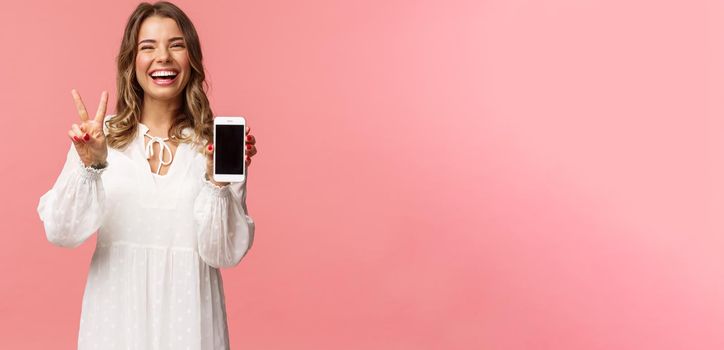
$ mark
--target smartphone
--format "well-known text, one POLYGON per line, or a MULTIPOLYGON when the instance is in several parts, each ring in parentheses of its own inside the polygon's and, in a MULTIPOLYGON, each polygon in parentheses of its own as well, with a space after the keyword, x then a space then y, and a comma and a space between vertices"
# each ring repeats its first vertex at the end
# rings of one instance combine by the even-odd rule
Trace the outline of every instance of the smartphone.
POLYGON ((216 182, 244 182, 246 173, 245 165, 246 135, 245 131, 246 125, 245 118, 241 116, 216 116, 214 119, 214 130, 213 177, 216 182))

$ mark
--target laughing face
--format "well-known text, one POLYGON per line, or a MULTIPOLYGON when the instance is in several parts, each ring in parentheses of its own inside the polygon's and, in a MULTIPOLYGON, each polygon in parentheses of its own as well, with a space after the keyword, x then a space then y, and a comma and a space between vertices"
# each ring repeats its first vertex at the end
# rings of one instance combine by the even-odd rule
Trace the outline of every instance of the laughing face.
POLYGON ((170 18, 155 16, 150 16, 144 20, 139 31, 137 51, 135 62, 135 69, 136 79, 145 92, 145 97, 160 100, 177 100, 183 91, 189 78, 189 59, 186 45, 183 34, 174 20, 170 18))

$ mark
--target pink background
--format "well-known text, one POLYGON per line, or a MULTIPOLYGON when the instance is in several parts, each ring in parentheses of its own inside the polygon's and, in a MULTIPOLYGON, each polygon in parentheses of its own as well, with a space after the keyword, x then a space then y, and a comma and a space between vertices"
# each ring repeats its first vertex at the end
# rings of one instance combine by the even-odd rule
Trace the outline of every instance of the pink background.
MULTIPOLYGON (((714 2, 602 0, 510 1, 329 1, 300 1, 177 1, 198 27, 211 85, 210 97, 215 114, 244 114, 260 148, 250 168, 248 206, 258 226, 254 248, 239 266, 224 271, 232 349, 724 349, 724 102, 724 5, 714 2)), ((36 212, 39 197, 49 189, 60 171, 69 142, 65 132, 77 118, 69 90, 76 87, 94 112, 103 88, 111 92, 110 106, 115 106, 115 58, 125 23, 137 2, 76 1, 69 5, 46 1, 4 3, 0 16, 3 138, 1 171, 3 232, 0 248, 0 349, 74 349, 83 289, 95 238, 73 251, 49 245, 36 212)))

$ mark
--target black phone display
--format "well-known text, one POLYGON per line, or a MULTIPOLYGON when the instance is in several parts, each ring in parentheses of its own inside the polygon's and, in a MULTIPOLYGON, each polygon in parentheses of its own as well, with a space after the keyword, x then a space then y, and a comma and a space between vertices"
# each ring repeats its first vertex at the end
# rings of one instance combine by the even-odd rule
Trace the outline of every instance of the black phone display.
POLYGON ((215 143, 214 147, 215 159, 215 174, 223 174, 244 175, 244 165, 245 158, 244 149, 245 125, 240 125, 215 125, 215 143))

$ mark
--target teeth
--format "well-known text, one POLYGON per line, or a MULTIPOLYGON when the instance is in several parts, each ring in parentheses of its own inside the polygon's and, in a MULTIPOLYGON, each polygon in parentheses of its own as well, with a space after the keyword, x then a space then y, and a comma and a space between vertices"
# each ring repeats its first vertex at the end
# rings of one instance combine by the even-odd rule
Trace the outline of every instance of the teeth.
POLYGON ((173 76, 177 75, 177 73, 170 71, 157 71, 151 74, 152 77, 171 76, 173 76))

